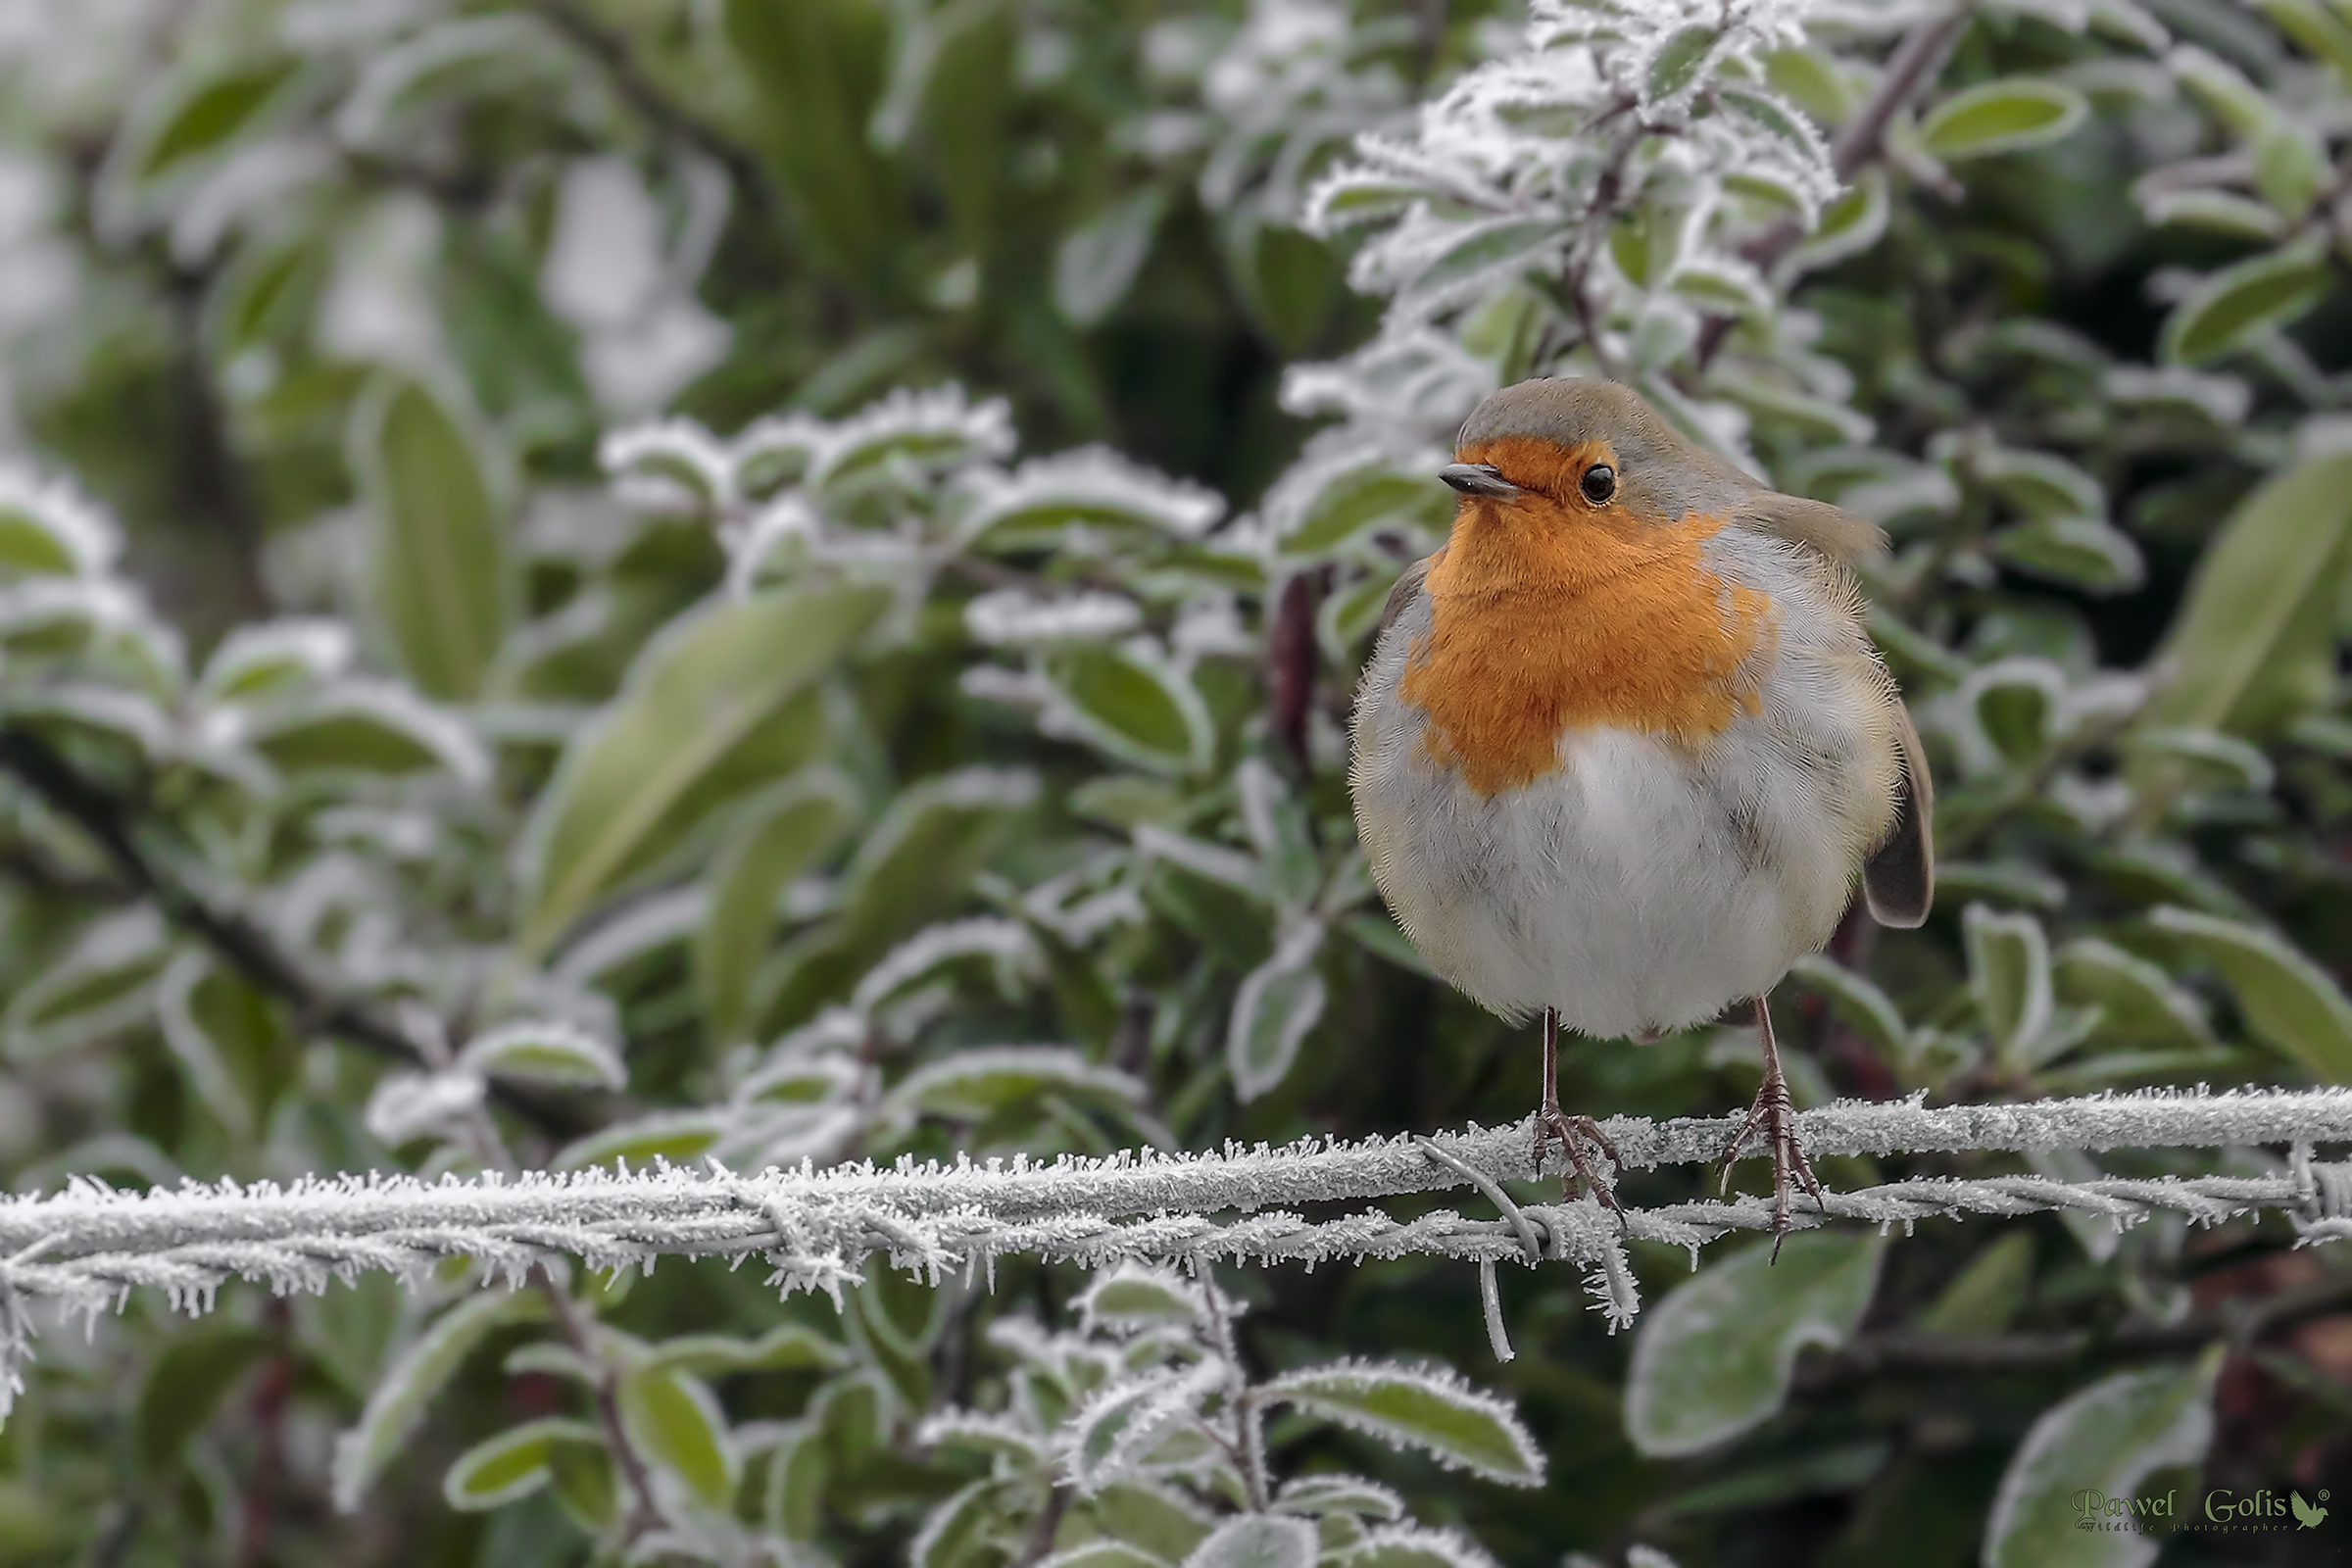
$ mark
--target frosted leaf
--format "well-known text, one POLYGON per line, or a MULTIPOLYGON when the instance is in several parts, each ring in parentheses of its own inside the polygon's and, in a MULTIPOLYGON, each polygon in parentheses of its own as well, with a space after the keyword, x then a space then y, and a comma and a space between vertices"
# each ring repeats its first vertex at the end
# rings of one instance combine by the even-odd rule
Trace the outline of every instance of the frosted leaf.
POLYGON ((65 479, 44 480, 33 470, 0 462, 0 560, 18 568, 95 578, 112 566, 122 547, 120 527, 75 486, 65 479))
POLYGON ((668 419, 612 429, 601 440, 598 453, 600 466, 615 480, 615 490, 625 501, 654 511, 698 504, 722 507, 735 501, 735 457, 701 424, 685 419, 668 419))
POLYGON ((553 1019, 514 1023, 474 1037, 459 1054, 460 1069, 496 1076, 570 1086, 594 1086, 617 1091, 627 1086, 628 1069, 612 1046, 581 1029, 553 1019))
POLYGON ((1074 1303, 1083 1329, 1090 1333, 1109 1332, 1122 1335, 1173 1325, 1189 1331, 1197 1328, 1204 1316, 1200 1288, 1170 1269, 1147 1266, 1131 1262, 1101 1273, 1074 1303))
POLYGON ((1054 599, 1043 599, 1023 589, 1007 588, 981 595, 965 605, 965 626, 975 640, 985 646, 1040 647, 1057 643, 1113 641, 1138 628, 1144 619, 1140 606, 1123 595, 1102 592, 1080 592, 1054 599))
POLYGON ((354 655, 356 640, 348 624, 326 618, 285 618, 233 628, 208 660, 199 682, 200 693, 216 700, 235 699, 342 674, 354 655))
POLYGON ((1185 602, 1169 634, 1169 647, 1180 659, 1193 660, 1215 656, 1253 658, 1260 652, 1259 639, 1244 625, 1237 601, 1231 593, 1199 593, 1185 602))
POLYGON ((435 1073, 393 1073, 379 1081, 367 1105, 363 1119, 369 1133, 390 1148, 426 1136, 440 1134, 462 1123, 481 1108, 487 1085, 480 1073, 466 1069, 435 1073))
POLYGON ((961 387, 952 385, 928 391, 896 390, 848 419, 826 426, 812 445, 807 483, 813 490, 835 485, 879 464, 893 454, 903 456, 931 471, 948 471, 975 461, 1007 457, 1015 445, 1008 403, 997 398, 975 405, 961 387))
POLYGON ((974 542, 998 527, 1050 528, 1075 523, 1140 526, 1188 540, 1201 536, 1225 514, 1223 499, 1202 487, 1157 474, 1103 447, 1090 447, 1046 458, 1028 460, 1008 474, 985 470, 974 473, 968 484, 969 502, 957 525, 960 538, 974 542))
POLYGON ((859 980, 852 999, 852 1008, 868 1013, 883 1001, 945 964, 964 957, 990 958, 1007 986, 1014 975, 1034 960, 1037 947, 1025 927, 1015 921, 993 917, 978 917, 934 925, 898 945, 859 980))
POLYGON ((1112 1384, 1099 1393, 1070 1421, 1064 1433, 1069 1477, 1082 1494, 1091 1495, 1133 1473, 1180 1426, 1199 1419, 1203 1401, 1233 1381, 1233 1369, 1221 1359, 1210 1358, 1187 1367, 1165 1368, 1112 1384))

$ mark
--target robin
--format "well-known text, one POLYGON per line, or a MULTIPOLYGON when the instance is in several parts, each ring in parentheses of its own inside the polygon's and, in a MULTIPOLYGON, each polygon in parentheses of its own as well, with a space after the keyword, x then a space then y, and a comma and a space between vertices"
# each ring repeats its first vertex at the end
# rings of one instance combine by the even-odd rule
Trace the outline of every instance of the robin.
POLYGON ((1505 1020, 1543 1019, 1542 1100, 1535 1127, 1536 1166, 1557 1138, 1578 1180, 1616 1208, 1592 1161, 1617 1153, 1591 1116, 1564 1114, 1557 1092, 1559 1031, 1646 1043, 1748 1002, 1761 1037, 1764 1080, 1746 1119, 1720 1158, 1724 1175, 1753 1138, 1774 1160, 1775 1237, 1787 1234, 1792 1173, 1818 1200, 1821 1191, 1800 1146, 1766 998, 1798 956, 1823 949, 1847 909, 1857 874, 1881 924, 1917 927, 1932 903, 1931 782, 1921 745, 1894 683, 1866 634, 1852 561, 1885 545, 1877 526, 1828 504, 1778 493, 1681 434, 1636 392, 1604 379, 1531 379, 1494 394, 1471 415, 1440 478, 1459 494, 1447 543, 1404 572, 1389 598, 1353 711, 1349 787, 1375 882, 1410 942, 1446 980, 1505 1020))

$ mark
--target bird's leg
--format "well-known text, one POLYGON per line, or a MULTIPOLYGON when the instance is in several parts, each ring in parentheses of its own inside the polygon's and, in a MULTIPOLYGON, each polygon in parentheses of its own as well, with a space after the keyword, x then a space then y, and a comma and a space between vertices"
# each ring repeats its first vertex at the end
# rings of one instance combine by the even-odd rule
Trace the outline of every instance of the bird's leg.
POLYGON ((1751 1001, 1762 1046, 1763 1080, 1748 1115, 1718 1160, 1722 1190, 1728 1192, 1732 1165, 1751 1136, 1760 1136, 1774 1161, 1774 1258, 1790 1227, 1788 1215, 1792 1173, 1819 1204, 1823 1192, 1801 1149, 1788 1084, 1782 1068, 1766 998, 1760 996, 1751 1001))
POLYGON ((1545 1008, 1543 1022, 1543 1095, 1535 1126, 1534 1168, 1540 1176, 1546 1146, 1556 1136, 1572 1170, 1563 1177, 1563 1196, 1572 1196, 1579 1181, 1601 1204, 1618 1213, 1621 1225, 1626 1221, 1609 1186, 1601 1181, 1581 1144, 1589 1143, 1597 1153, 1605 1153, 1613 1165, 1623 1165, 1617 1150, 1591 1115, 1565 1115, 1558 1097, 1559 1020, 1555 1009, 1545 1008))

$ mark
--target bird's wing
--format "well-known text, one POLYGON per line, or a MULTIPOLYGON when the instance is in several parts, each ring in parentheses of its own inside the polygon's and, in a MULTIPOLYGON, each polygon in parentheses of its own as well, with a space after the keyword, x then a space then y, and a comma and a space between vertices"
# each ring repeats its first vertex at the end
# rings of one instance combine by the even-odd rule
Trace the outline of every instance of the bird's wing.
POLYGON ((1384 605, 1375 637, 1376 642, 1401 614, 1422 590, 1430 568, 1443 553, 1442 550, 1407 566, 1395 583, 1384 605))
POLYGON ((1886 551, 1886 539, 1879 525, 1825 502, 1761 490, 1748 493, 1731 511, 1732 523, 1819 553, 1838 562, 1849 562, 1886 551))
POLYGON ((2297 1520, 2306 1528, 2315 1527, 2325 1516, 2327 1510, 2314 1508, 2303 1500, 2298 1493, 2290 1492, 2290 1498, 2297 1520))
POLYGON ((1864 868, 1865 897, 1873 915, 1883 926, 1913 928, 1925 922, 1934 899, 1933 810, 1934 789, 1924 750, 1906 709, 1897 698, 1895 705, 1901 765, 1895 827, 1886 842, 1871 856, 1864 868))

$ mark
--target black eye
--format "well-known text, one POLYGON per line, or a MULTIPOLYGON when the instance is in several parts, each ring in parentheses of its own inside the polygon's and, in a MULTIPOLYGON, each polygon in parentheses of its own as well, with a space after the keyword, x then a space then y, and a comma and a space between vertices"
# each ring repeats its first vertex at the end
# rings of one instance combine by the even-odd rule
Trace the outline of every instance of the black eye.
POLYGON ((1613 468, 1606 465, 1594 465, 1587 469, 1582 476, 1580 487, 1585 498, 1594 505, 1604 504, 1616 493, 1617 481, 1613 468))

